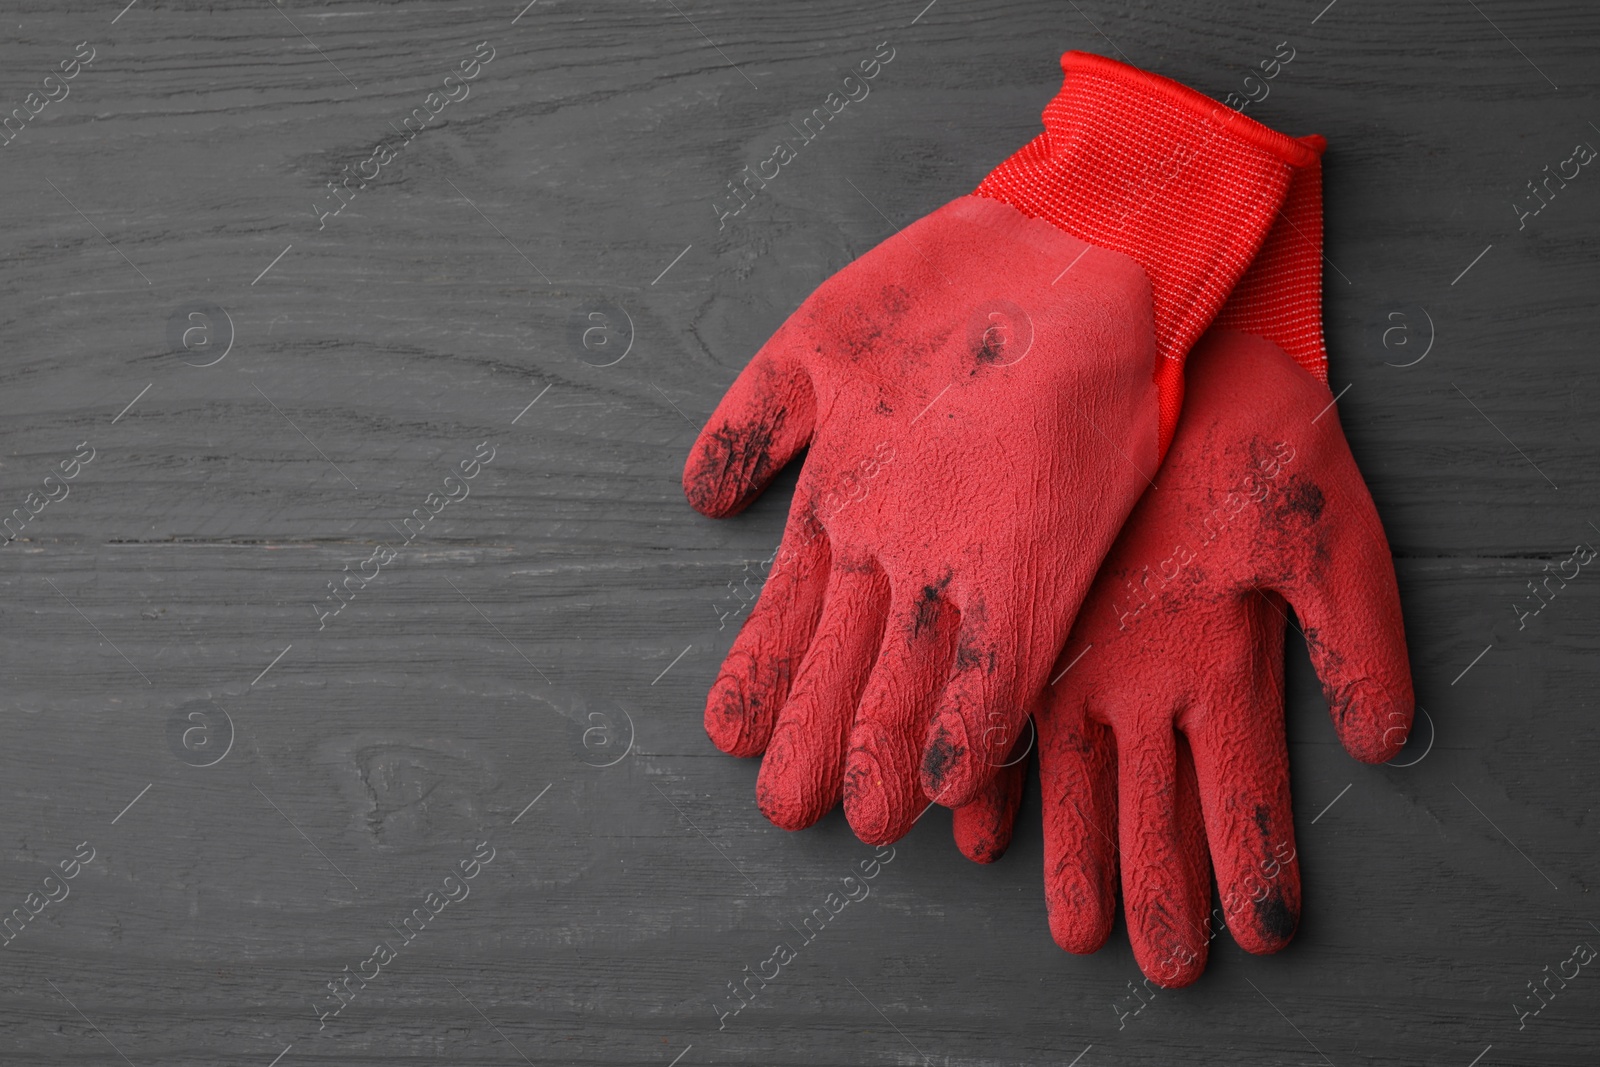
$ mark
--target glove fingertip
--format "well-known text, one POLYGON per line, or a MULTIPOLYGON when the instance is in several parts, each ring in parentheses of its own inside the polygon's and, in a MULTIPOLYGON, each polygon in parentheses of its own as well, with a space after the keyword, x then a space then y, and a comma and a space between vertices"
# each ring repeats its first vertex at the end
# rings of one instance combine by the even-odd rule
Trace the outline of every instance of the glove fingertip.
POLYGON ((894 783, 886 780, 879 760, 863 749, 851 753, 846 768, 843 790, 843 800, 847 821, 858 839, 869 845, 880 846, 900 840, 916 819, 908 816, 907 805, 896 802, 903 799, 894 788, 894 783))
POLYGON ((982 797, 970 804, 954 810, 952 820, 952 833, 959 851, 970 860, 982 864, 994 863, 1005 854, 1013 837, 1015 817, 1015 806, 1008 797, 982 797))
POLYGON ((796 755, 790 737, 783 736, 774 740, 767 750, 757 782, 757 807, 766 818, 781 829, 795 831, 806 829, 818 822, 833 807, 833 801, 818 789, 807 772, 803 757, 796 755))
POLYGON ((1196 982, 1206 969, 1208 951, 1203 945, 1193 956, 1165 957, 1159 960, 1148 961, 1142 958, 1138 961, 1142 973, 1157 985, 1166 989, 1184 988, 1196 982))
POLYGON ((1395 758, 1405 746, 1414 718, 1414 698, 1409 681, 1398 687, 1386 686, 1369 677, 1363 677, 1338 688, 1325 691, 1329 708, 1342 743, 1350 755, 1367 764, 1381 764, 1395 758))
POLYGON ((1056 878, 1047 885, 1046 904, 1052 937, 1062 949, 1080 955, 1094 953, 1104 946, 1110 935, 1114 919, 1114 908, 1106 888, 1095 883, 1089 874, 1073 866, 1057 872, 1056 878))
POLYGON ((955 828, 953 832, 957 847, 966 858, 979 864, 991 864, 1003 857, 1012 839, 1012 829, 1008 826, 997 826, 993 824, 981 824, 955 828))
POLYGON ((700 513, 717 519, 739 513, 754 500, 778 472, 810 441, 815 419, 815 396, 803 368, 765 348, 736 380, 698 436, 684 465, 683 486, 688 502, 700 513))
POLYGON ((773 460, 771 450, 772 432, 756 427, 737 428, 722 425, 703 429, 686 462, 682 482, 686 498, 695 511, 712 518, 724 518, 740 513, 756 498, 781 465, 773 460))
POLYGON ((1299 886, 1295 885, 1276 886, 1259 900, 1252 902, 1250 915, 1247 921, 1234 920, 1231 928, 1235 942, 1246 951, 1256 955, 1276 954, 1289 944, 1297 930, 1300 916, 1299 886))
POLYGON ((708 737, 721 752, 738 757, 758 756, 765 749, 767 738, 756 726, 755 717, 741 680, 734 673, 724 673, 716 681, 708 694, 704 722, 708 737))

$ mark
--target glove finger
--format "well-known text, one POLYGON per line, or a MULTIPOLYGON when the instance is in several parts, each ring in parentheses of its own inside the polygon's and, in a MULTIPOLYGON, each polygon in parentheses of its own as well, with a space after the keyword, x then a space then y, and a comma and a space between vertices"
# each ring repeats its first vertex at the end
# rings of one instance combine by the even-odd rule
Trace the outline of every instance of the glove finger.
POLYGON ((922 755, 921 782, 925 798, 953 808, 969 802, 1005 760, 1027 721, 1029 708, 1048 682, 1050 667, 1066 639, 1066 622, 1059 611, 1044 611, 1043 599, 1036 591, 1018 590, 1013 594, 961 605, 962 619, 952 671, 944 687, 922 755), (1003 614, 993 606, 997 603, 1014 610, 1003 614))
POLYGON ((827 538, 815 521, 802 516, 802 509, 792 509, 783 539, 755 606, 737 635, 708 694, 704 720, 707 733, 719 750, 735 756, 754 756, 766 750, 780 709, 788 697, 793 676, 813 638, 827 586, 830 554, 827 538))
POLYGON ((752 359, 723 397, 691 449, 684 468, 683 485, 688 500, 696 510, 710 517, 725 517, 742 511, 811 438, 815 417, 815 403, 811 380, 790 348, 791 327, 786 324, 752 359))
POLYGON ((1117 731, 1120 850, 1123 896, 1129 936, 1141 972, 1164 987, 1175 988, 1191 984, 1204 970, 1209 944, 1206 919, 1210 898, 1210 879, 1192 763, 1187 754, 1187 745, 1174 731, 1165 715, 1147 719, 1141 727, 1117 731))
POLYGON ((905 834, 926 806, 920 779, 920 759, 932 707, 954 653, 958 614, 935 583, 914 591, 908 583, 899 583, 877 660, 856 713, 844 782, 844 807, 852 829, 863 842, 876 845, 896 841, 905 834))
POLYGON ((1118 832, 1116 743, 1109 728, 1086 717, 1081 696, 1070 690, 1050 695, 1046 708, 1034 718, 1039 728, 1039 760, 1045 846, 1045 895, 1052 936, 1064 950, 1081 954, 1095 952, 1106 942, 1115 918, 1118 832))
MULTIPOLYGON (((1398 592, 1390 550, 1370 496, 1341 436, 1308 446, 1323 472, 1315 483, 1305 477, 1295 477, 1281 510, 1294 511, 1309 521, 1310 533, 1316 537, 1317 565, 1292 567, 1273 586, 1290 601, 1301 621, 1312 661, 1324 688, 1335 727, 1347 752, 1364 762, 1381 763, 1393 758, 1403 747, 1412 721, 1414 700, 1398 592)), ((1323 432, 1338 435, 1336 424, 1323 432)))
POLYGON ((973 801, 954 810, 952 818, 952 833, 958 848, 968 859, 985 864, 995 862, 1005 853, 1011 841, 1025 786, 1028 758, 1036 738, 1030 729, 1016 742, 1006 763, 999 768, 973 801))
POLYGON ((889 585, 875 566, 836 565, 830 577, 820 620, 773 733, 757 779, 758 807, 767 818, 784 829, 797 830, 812 825, 839 802, 849 728, 881 638, 889 585))
POLYGON ((1257 598, 1244 604, 1252 619, 1240 635, 1246 647, 1234 657, 1238 668, 1214 679, 1204 708, 1196 709, 1181 724, 1191 746, 1211 856, 1221 897, 1224 922, 1241 948, 1259 954, 1279 951, 1291 940, 1297 926, 1301 903, 1285 734, 1282 663, 1283 623, 1270 604, 1257 598))

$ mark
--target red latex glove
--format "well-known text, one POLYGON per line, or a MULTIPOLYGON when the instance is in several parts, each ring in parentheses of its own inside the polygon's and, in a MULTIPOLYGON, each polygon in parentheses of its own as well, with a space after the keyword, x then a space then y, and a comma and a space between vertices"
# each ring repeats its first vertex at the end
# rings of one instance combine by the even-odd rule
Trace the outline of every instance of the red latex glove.
POLYGON ((1046 131, 966 195, 903 229, 822 284, 755 356, 720 403, 688 456, 683 483, 692 506, 715 518, 741 511, 798 451, 809 446, 776 562, 707 699, 706 731, 726 753, 765 756, 757 784, 760 809, 777 825, 798 830, 844 799, 852 827, 868 843, 897 839, 931 796, 953 805, 973 797, 1019 732, 1099 562, 1156 467, 1180 405, 1182 360, 1258 248, 1286 191, 1292 167, 1310 162, 1314 152, 1179 85, 1097 56, 1067 53, 1063 89, 1043 112, 1046 131))
MULTIPOLYGON (((1327 386, 1320 323, 1321 175, 1315 167, 1299 171, 1283 217, 1214 328, 1190 355, 1185 410, 1154 489, 1139 502, 1090 591, 1056 670, 1064 672, 1036 711, 1046 840, 1045 887, 1052 934, 1070 952, 1093 952, 1106 940, 1114 917, 1118 860, 1130 940, 1143 973, 1163 986, 1186 986, 1204 970, 1211 927, 1209 877, 1215 867, 1224 921, 1241 947, 1256 954, 1277 951, 1293 936, 1300 913, 1300 890, 1284 734, 1283 645, 1287 601, 1298 615, 1338 733, 1350 754, 1371 764, 1390 760, 1404 744, 1412 719, 1412 690, 1391 555, 1371 500, 1343 438, 1327 386)), ((975 860, 990 861, 1004 851, 1022 788, 1020 761, 953 818, 958 845, 975 860)))

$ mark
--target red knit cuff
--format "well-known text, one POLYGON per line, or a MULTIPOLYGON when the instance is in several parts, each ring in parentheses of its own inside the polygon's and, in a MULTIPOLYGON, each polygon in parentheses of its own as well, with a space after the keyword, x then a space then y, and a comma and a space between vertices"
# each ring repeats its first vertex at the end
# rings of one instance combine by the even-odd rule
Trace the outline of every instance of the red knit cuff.
POLYGON ((1314 148, 1274 131, 1178 83, 1099 56, 1070 51, 1062 57, 1063 86, 1042 112, 1045 132, 990 173, 974 194, 1001 200, 1088 243, 1131 256, 1145 268, 1153 288, 1161 412, 1160 448, 1164 454, 1181 407, 1183 358, 1212 320, 1258 250, 1284 199, 1293 170, 1317 159, 1314 148))
POLYGON ((1327 360, 1322 323, 1322 269, 1323 223, 1320 156, 1327 143, 1319 134, 1300 139, 1318 154, 1318 162, 1296 170, 1284 203, 1257 256, 1238 283, 1213 325, 1265 338, 1280 347, 1323 384, 1327 383, 1327 360))
MULTIPOLYGON (((1132 98, 1128 101, 1136 110, 1145 107, 1138 97, 1150 103, 1159 98, 1176 108, 1186 110, 1208 122, 1227 129, 1236 142, 1254 146, 1293 167, 1305 166, 1316 160, 1320 152, 1304 141, 1278 132, 1176 81, 1103 56, 1079 51, 1069 51, 1061 57, 1061 65, 1069 83, 1074 74, 1104 79, 1115 83, 1132 98)), ((1060 94, 1045 110, 1046 128, 1051 126, 1051 108, 1062 100, 1060 94)), ((1155 118, 1146 111, 1144 118, 1155 118)))

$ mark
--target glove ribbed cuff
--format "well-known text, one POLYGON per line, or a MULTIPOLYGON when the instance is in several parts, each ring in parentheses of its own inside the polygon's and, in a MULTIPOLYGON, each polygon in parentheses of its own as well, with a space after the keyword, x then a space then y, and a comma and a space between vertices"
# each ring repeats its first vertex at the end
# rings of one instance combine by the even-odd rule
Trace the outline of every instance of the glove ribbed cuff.
POLYGON ((994 170, 974 191, 1053 224, 1082 241, 1132 257, 1143 266, 1152 282, 1158 363, 1155 377, 1160 397, 1160 451, 1165 454, 1181 408, 1183 359, 1210 324, 1260 247, 1285 198, 1293 171, 1318 159, 1313 147, 1270 129, 1185 86, 1116 61, 1077 51, 1062 55, 1063 86, 1043 111, 1044 132, 994 170))
POLYGON ((1318 134, 1300 139, 1317 153, 1317 161, 1296 170, 1284 203, 1257 256, 1230 295, 1213 325, 1266 338, 1280 347, 1323 384, 1327 384, 1327 357, 1322 326, 1322 270, 1323 220, 1320 158, 1327 142, 1318 134))

